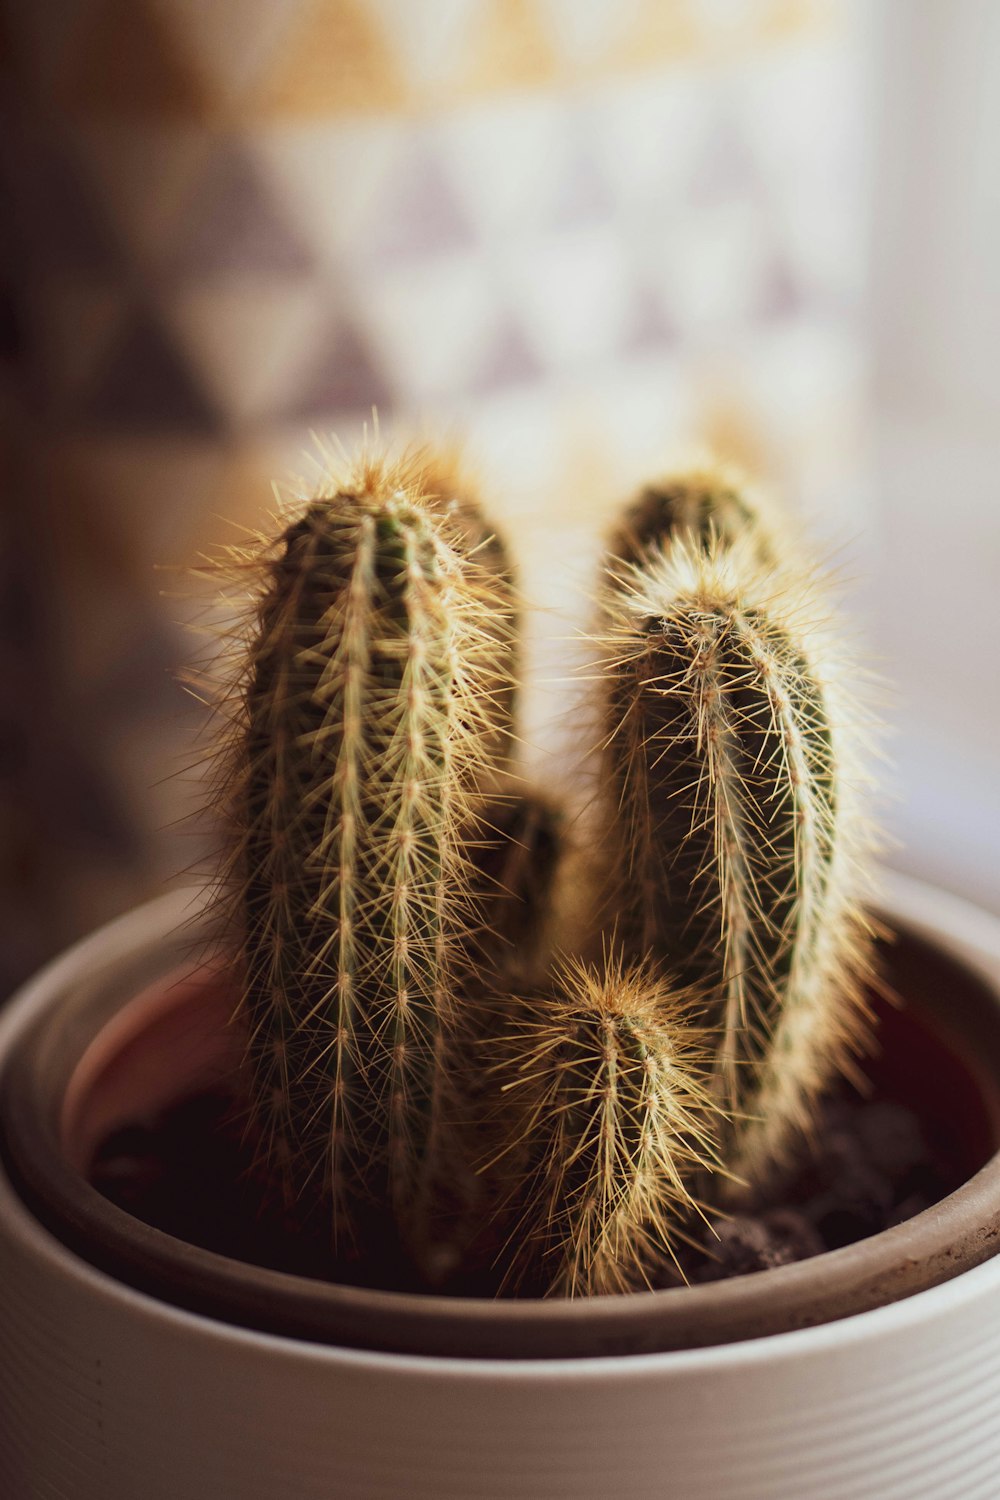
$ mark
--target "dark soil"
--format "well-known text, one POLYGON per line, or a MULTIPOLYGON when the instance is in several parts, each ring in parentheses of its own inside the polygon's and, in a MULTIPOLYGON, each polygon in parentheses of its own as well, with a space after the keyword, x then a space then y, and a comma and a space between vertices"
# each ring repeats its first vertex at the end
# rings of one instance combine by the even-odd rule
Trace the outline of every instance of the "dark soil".
MULTIPOLYGON (((912 1217, 958 1187, 968 1174, 946 1140, 930 1140, 913 1111, 892 1099, 866 1100, 846 1091, 825 1102, 812 1146, 773 1197, 759 1201, 753 1212, 718 1219, 703 1234, 702 1244, 684 1253, 684 1273, 691 1282, 705 1282, 782 1265, 847 1245, 912 1217)), ((411 1290, 412 1277, 399 1274, 400 1258, 390 1245, 391 1229, 380 1236, 388 1251, 381 1267, 335 1264, 321 1229, 294 1222, 272 1207, 264 1206, 237 1129, 231 1125, 231 1100, 214 1093, 183 1101, 161 1116, 117 1131, 103 1143, 92 1168, 92 1182, 106 1197, 136 1217, 190 1243, 263 1266, 325 1279, 411 1290)), ((485 1284, 454 1289, 489 1293, 493 1288, 485 1284)))
POLYGON ((965 1175, 926 1139, 916 1115, 901 1103, 841 1097, 826 1101, 813 1146, 779 1192, 759 1202, 754 1211, 715 1221, 713 1228, 719 1239, 706 1233, 701 1255, 694 1255, 686 1270, 691 1281, 710 1281, 793 1262, 861 1240, 914 1216, 959 1186, 965 1175))

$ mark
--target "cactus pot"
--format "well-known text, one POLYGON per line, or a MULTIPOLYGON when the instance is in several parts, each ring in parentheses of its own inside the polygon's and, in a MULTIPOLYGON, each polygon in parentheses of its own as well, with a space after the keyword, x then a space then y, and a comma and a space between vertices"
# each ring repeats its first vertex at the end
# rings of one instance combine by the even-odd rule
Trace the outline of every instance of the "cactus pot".
POLYGON ((157 1105, 216 1078, 232 1064, 226 984, 217 974, 173 979, 192 951, 180 899, 170 896, 108 927, 53 964, 11 1003, 0 1024, 4 1160, 0 1194, 0 1491, 11 1499, 58 1494, 81 1500, 314 1497, 682 1496, 687 1500, 996 1499, 1000 1448, 1000 1184, 1000 922, 913 882, 893 878, 884 915, 899 934, 890 975, 905 1001, 892 1062, 933 1092, 980 1169, 936 1207, 869 1239, 798 1264, 703 1286, 576 1302, 480 1302, 333 1286, 212 1255, 146 1226, 100 1198, 83 1175, 94 1141, 141 1106, 157 1105))

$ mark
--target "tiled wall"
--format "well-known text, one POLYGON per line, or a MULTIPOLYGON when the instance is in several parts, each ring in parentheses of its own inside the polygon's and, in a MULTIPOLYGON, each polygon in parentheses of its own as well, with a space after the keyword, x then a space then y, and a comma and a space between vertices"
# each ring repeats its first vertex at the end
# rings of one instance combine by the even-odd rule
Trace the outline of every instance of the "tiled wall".
MULTIPOLYGON (((199 716, 168 675, 183 653, 184 582, 155 565, 181 566, 267 509, 271 480, 310 472, 310 432, 336 431, 350 447, 375 405, 385 432, 458 432, 517 543, 529 597, 559 604, 580 583, 609 505, 686 440, 707 438, 782 483, 841 536, 863 524, 857 487, 862 351, 857 325, 863 242, 864 141, 856 6, 798 0, 292 0, 7 0, 3 43, 15 86, 5 106, 4 175, 12 208, 2 248, 13 305, 7 402, 15 416, 7 525, 16 629, 6 650, 24 688, 5 704, 12 752, 4 806, 20 851, 6 872, 9 969, 182 868, 193 844, 167 828, 192 798, 190 782, 170 775, 189 753, 199 716)), ((547 675, 566 625, 544 612, 536 625, 538 674, 547 675)))

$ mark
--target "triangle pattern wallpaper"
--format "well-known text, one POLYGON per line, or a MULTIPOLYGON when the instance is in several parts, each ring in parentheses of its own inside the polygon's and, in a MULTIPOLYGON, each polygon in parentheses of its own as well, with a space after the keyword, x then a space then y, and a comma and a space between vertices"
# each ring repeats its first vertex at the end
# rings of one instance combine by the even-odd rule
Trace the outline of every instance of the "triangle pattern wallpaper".
MULTIPOLYGON (((743 413, 733 451, 816 493, 839 485, 857 423, 856 284, 814 256, 812 224, 852 220, 860 187, 850 132, 836 133, 831 101, 859 87, 847 8, 818 0, 370 0, 0 0, 4 62, 15 89, 0 171, 12 212, 1 234, 0 340, 21 416, 20 482, 41 506, 71 505, 78 534, 116 538, 115 571, 92 591, 87 630, 105 667, 93 683, 145 682, 150 722, 198 723, 161 664, 185 655, 183 590, 153 568, 186 565, 273 506, 272 482, 310 471, 315 433, 355 446, 374 409, 385 433, 461 435, 507 519, 549 516, 525 552, 526 588, 550 556, 576 556, 607 503, 667 459, 672 445, 713 433, 725 404, 743 413), (784 147, 788 109, 798 110, 801 135, 823 141, 828 170, 814 179, 784 147), (808 391, 797 380, 804 349, 814 375, 808 391)), ((127 898, 187 862, 163 831, 189 793, 168 775, 169 747, 156 743, 166 791, 146 797, 135 772, 136 723, 118 732, 106 698, 79 715, 93 730, 78 776, 132 789, 126 815, 111 794, 90 798, 129 872, 127 898)), ((53 889, 74 890, 72 860, 43 874, 53 889)), ((79 926, 70 908, 59 934, 79 926)))

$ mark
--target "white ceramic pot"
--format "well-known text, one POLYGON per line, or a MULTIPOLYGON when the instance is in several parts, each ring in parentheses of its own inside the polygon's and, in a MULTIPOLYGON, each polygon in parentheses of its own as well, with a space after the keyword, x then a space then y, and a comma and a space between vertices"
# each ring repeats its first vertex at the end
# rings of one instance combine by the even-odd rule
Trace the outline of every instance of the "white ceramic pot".
MULTIPOLYGON (((9 1500, 60 1496, 83 1500, 223 1500, 527 1497, 676 1497, 685 1500, 995 1500, 1000 1493, 1000 1258, 989 1260, 901 1301, 812 1327, 710 1347, 614 1357, 493 1359, 433 1357, 341 1347, 237 1326, 151 1296, 90 1265, 42 1227, 4 1174, 0 1185, 0 1493, 9 1500)), ((164 936, 178 923, 179 903, 170 897, 105 929, 51 966, 13 1002, 0 1023, 0 1061, 59 1012, 71 1027, 74 996, 99 991, 112 1010, 146 977, 165 971, 164 936)), ((894 879, 888 910, 988 980, 1000 1008, 1000 923, 945 895, 894 879)), ((979 1202, 987 1253, 1000 1211, 978 1179, 996 1196, 995 1161, 964 1189, 966 1204, 979 1202)), ((790 1273, 835 1280, 852 1247, 801 1265, 739 1279, 747 1286, 790 1273)), ((681 1289, 648 1297, 687 1297, 681 1289)))

